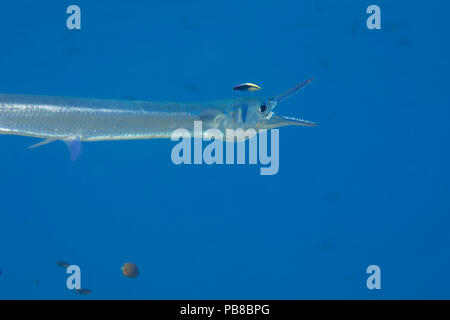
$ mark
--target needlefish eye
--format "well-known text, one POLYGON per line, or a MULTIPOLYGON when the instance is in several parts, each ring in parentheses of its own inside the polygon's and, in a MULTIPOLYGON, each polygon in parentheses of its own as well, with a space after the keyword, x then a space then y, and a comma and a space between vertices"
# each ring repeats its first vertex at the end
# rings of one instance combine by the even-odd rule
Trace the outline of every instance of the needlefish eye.
POLYGON ((263 104, 259 106, 259 109, 260 113, 265 113, 267 109, 267 105, 263 104))

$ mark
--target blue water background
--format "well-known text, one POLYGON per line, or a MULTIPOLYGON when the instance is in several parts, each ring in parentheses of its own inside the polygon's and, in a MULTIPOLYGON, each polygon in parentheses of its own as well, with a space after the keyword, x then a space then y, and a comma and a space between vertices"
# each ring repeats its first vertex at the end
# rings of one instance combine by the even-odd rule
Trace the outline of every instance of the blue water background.
POLYGON ((0 3, 0 93, 10 93, 174 101, 211 100, 240 96, 231 87, 242 82, 255 82, 263 88, 257 95, 273 96, 311 77, 317 78, 308 88, 278 107, 277 112, 319 122, 319 127, 289 127, 280 129, 280 170, 276 176, 261 176, 256 165, 174 166, 169 157, 174 143, 164 140, 85 143, 83 157, 71 163, 65 144, 57 142, 34 150, 26 150, 36 139, 9 135, 0 137, 0 299, 313 299, 448 298, 450 260, 449 101, 450 50, 448 17, 449 1, 160 1, 29 1, 19 0, 0 3), (54 263, 60 259, 82 267, 82 286, 93 290, 89 296, 76 295, 65 287, 67 274, 54 263), (82 30, 69 32, 66 27, 66 7, 77 3, 82 9, 82 30), (367 30, 365 9, 372 3, 381 6, 382 30, 367 30), (381 291, 366 288, 366 267, 372 264, 381 266, 381 291), (124 278, 119 267, 127 261, 136 263, 142 273, 135 279, 124 278))

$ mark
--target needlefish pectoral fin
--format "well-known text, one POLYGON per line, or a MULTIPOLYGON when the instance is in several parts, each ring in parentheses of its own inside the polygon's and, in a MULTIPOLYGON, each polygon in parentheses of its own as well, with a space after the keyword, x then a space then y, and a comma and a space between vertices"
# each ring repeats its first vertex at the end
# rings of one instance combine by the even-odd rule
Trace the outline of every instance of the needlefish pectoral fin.
POLYGON ((48 138, 28 147, 28 149, 32 149, 48 144, 53 142, 59 139, 52 138, 48 138))
POLYGON ((64 141, 68 147, 69 148, 70 156, 71 161, 75 161, 81 156, 82 152, 82 144, 81 140, 77 138, 77 139, 72 140, 68 140, 64 141))
MULTIPOLYGON (((64 141, 69 149, 70 155, 70 160, 75 161, 81 156, 82 152, 82 142, 77 138, 78 139, 68 140, 64 140, 64 141)), ((41 146, 46 145, 55 141, 56 141, 60 139, 52 138, 48 138, 28 147, 28 149, 32 149, 37 148, 41 146)))

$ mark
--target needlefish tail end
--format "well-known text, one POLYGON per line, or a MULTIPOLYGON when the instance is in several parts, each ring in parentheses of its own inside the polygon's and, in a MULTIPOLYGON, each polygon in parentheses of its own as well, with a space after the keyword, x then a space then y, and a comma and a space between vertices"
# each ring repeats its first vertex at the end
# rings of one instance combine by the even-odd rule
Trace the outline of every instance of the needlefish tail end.
MULTIPOLYGON (((76 139, 72 140, 65 140, 63 141, 67 146, 69 150, 70 156, 71 161, 75 161, 81 156, 82 152, 82 143, 79 139, 76 139)), ((46 145, 53 142, 59 140, 54 138, 53 138, 49 138, 28 147, 28 149, 32 149, 37 148, 41 146, 46 145)))

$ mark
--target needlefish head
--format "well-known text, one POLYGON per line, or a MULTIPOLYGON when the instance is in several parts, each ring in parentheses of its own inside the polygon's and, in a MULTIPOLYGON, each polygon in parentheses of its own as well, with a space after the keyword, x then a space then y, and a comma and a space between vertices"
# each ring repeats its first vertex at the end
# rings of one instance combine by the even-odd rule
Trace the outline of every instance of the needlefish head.
POLYGON ((233 127, 236 127, 238 123, 245 129, 251 128, 258 129, 272 129, 290 125, 309 126, 316 126, 316 123, 306 120, 294 117, 279 115, 274 112, 275 107, 281 102, 298 92, 310 83, 314 79, 310 79, 301 83, 289 90, 275 97, 266 99, 262 98, 250 98, 243 100, 239 108, 239 120, 234 112, 234 116, 233 127))

